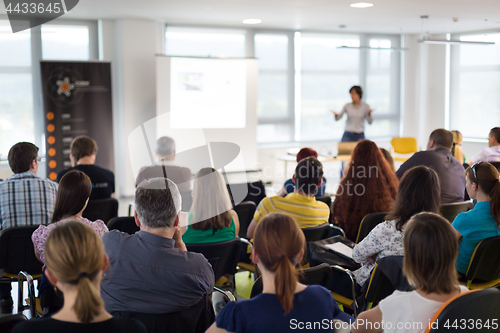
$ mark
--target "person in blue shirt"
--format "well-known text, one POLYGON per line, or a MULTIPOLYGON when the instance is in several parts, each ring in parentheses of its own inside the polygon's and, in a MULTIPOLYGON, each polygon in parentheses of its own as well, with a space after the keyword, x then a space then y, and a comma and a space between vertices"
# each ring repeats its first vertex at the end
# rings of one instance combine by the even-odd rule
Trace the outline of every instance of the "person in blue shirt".
POLYGON ((262 274, 263 288, 263 293, 248 300, 228 303, 219 314, 215 322, 207 332, 213 333, 222 332, 279 332, 292 331, 296 329, 306 329, 311 332, 331 332, 335 325, 332 320, 337 319, 349 323, 353 323, 353 318, 340 310, 329 291, 321 286, 307 286, 298 282, 295 266, 301 261, 304 253, 305 237, 298 225, 289 215, 273 213, 263 218, 256 228, 254 239, 254 249, 251 256, 262 274))
POLYGON ((465 275, 467 271, 471 257, 477 245, 483 240, 491 237, 500 236, 500 183, 498 170, 491 164, 487 162, 477 162, 465 170, 466 188, 471 199, 477 200, 477 203, 473 209, 467 212, 461 213, 456 217, 452 224, 456 231, 458 239, 461 239, 459 249, 459 253, 456 264, 458 272, 465 275))

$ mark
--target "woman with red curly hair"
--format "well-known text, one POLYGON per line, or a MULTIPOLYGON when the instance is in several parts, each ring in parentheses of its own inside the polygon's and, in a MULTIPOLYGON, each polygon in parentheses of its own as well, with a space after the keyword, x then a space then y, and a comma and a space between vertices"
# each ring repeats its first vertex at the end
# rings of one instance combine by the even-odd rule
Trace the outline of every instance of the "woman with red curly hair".
POLYGON ((388 163, 375 143, 369 140, 364 140, 359 142, 353 151, 351 156, 351 160, 341 181, 334 201, 332 205, 332 214, 339 226, 343 228, 347 236, 350 240, 355 241, 361 220, 366 215, 372 213, 389 211, 396 197, 398 184, 398 180, 395 174, 391 169, 388 163))

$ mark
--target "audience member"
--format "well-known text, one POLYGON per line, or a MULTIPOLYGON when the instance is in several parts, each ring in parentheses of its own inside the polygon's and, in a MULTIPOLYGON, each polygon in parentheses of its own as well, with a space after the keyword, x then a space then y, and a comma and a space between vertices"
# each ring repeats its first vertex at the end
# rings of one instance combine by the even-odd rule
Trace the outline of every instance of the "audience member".
POLYGON ((77 136, 72 142, 70 148, 70 158, 72 166, 73 167, 61 170, 57 175, 57 182, 60 182, 61 178, 68 172, 72 170, 78 170, 83 172, 88 175, 92 183, 92 192, 89 200, 105 199, 110 197, 115 191, 115 181, 113 172, 107 169, 95 165, 96 156, 98 149, 97 143, 91 138, 87 136, 77 136))
MULTIPOLYGON (((37 257, 42 263, 46 264, 44 250, 45 243, 51 231, 58 225, 69 219, 80 221, 90 226, 101 237, 109 230, 104 222, 100 220, 93 222, 83 217, 82 214, 86 207, 92 190, 92 184, 90 179, 83 171, 73 170, 64 175, 61 179, 58 188, 54 212, 51 223, 48 226, 42 225, 32 233, 32 239, 37 257)), ((45 275, 43 275, 39 290, 42 309, 48 309, 47 315, 54 313, 62 307, 63 303, 62 295, 51 287, 45 275)))
POLYGON ((228 241, 236 237, 239 232, 239 221, 238 216, 235 211, 231 209, 232 206, 227 187, 221 174, 216 170, 212 168, 203 168, 195 175, 193 193, 193 203, 189 217, 189 223, 187 229, 182 238, 184 242, 188 244, 199 243, 210 243, 228 241))
POLYGON ((390 167, 393 172, 396 172, 395 167, 394 160, 390 152, 384 148, 380 148, 381 151, 384 157, 388 163, 390 167))
POLYGON ((490 237, 500 236, 500 187, 499 172, 494 166, 487 162, 477 162, 470 167, 465 171, 466 185, 467 191, 471 199, 477 200, 475 207, 470 211, 458 214, 452 224, 456 231, 457 236, 460 241, 459 252, 456 264, 458 272, 462 274, 466 274, 469 264, 471 258, 477 245, 483 240, 490 237))
POLYGON ((139 173, 136 180, 136 186, 138 186, 143 180, 155 178, 167 178, 173 181, 177 186, 180 192, 192 191, 192 177, 190 169, 175 165, 174 161, 176 156, 176 147, 174 139, 164 136, 157 139, 157 145, 156 154, 158 161, 154 165, 142 168, 139 173))
POLYGON ((425 331, 430 326, 430 321, 434 314, 446 301, 468 289, 459 285, 454 265, 458 250, 458 245, 452 228, 447 220, 435 213, 422 212, 412 217, 404 231, 404 255, 403 271, 409 282, 416 290, 409 292, 396 291, 391 295, 380 302, 378 306, 359 315, 356 322, 353 326, 352 332, 381 332, 383 326, 386 333, 399 332, 417 333, 425 331), (398 325, 405 325, 403 330, 398 325), (413 324, 409 327, 405 323, 413 324))
POLYGON ((368 140, 364 140, 359 142, 353 151, 351 156, 351 160, 341 181, 335 198, 332 207, 332 213, 333 217, 344 230, 347 238, 354 241, 357 235, 360 223, 363 217, 371 213, 388 211, 393 203, 397 193, 398 179, 383 156, 381 151, 374 142, 368 140))
POLYGON ((112 229, 102 237, 106 252, 109 256, 111 264, 101 284, 101 293, 108 311, 112 313, 117 312, 134 312, 150 314, 165 314, 187 309, 211 294, 214 284, 214 274, 209 263, 202 254, 188 252, 181 236, 179 221, 181 198, 177 187, 171 180, 163 178, 155 178, 141 182, 137 188, 135 194, 135 220, 141 231, 131 235, 112 229))
POLYGON ((463 176, 464 168, 461 161, 452 156, 451 151, 453 143, 453 136, 450 131, 443 129, 436 129, 430 134, 426 151, 417 152, 409 159, 397 170, 396 174, 400 179, 407 170, 415 166, 423 165, 434 169, 438 175, 441 187, 441 203, 444 204, 463 201, 465 190, 465 181, 463 176))
POLYGON ((64 305, 61 310, 49 318, 31 320, 20 324, 13 329, 14 333, 29 332, 47 333, 70 332, 81 333, 85 332, 120 333, 124 332, 137 333, 146 333, 146 328, 140 323, 132 319, 113 318, 104 308, 104 304, 99 291, 99 287, 103 272, 109 264, 109 260, 106 254, 101 240, 96 232, 91 228, 78 220, 70 220, 54 227, 46 241, 45 246, 46 269, 45 273, 52 284, 64 293, 64 305))
MULTIPOLYGON (((0 182, 0 229, 4 229, 12 227, 31 225, 48 224, 52 218, 58 184, 47 179, 42 179, 36 176, 40 161, 38 154, 38 147, 29 142, 21 142, 14 145, 10 150, 8 156, 9 165, 14 175, 4 181, 0 182)), ((3 282, 0 286, 0 311, 3 313, 11 313, 13 302, 11 296, 11 285, 3 282)))
POLYGON ((483 149, 476 155, 470 160, 468 164, 471 165, 479 161, 492 162, 500 162, 500 127, 493 127, 490 131, 488 138, 488 147, 483 149))
POLYGON ((453 136, 453 143, 451 152, 452 154, 459 162, 464 163, 466 162, 465 155, 463 154, 462 145, 463 137, 460 131, 454 130, 451 131, 451 132, 453 136))
MULTIPOLYGON (((293 193, 295 189, 295 184, 292 178, 289 178, 284 184, 283 188, 279 191, 277 195, 284 197, 288 194, 293 193)), ((318 153, 314 150, 310 148, 303 148, 296 154, 296 159, 297 163, 303 159, 310 156, 318 158, 318 153)), ((316 197, 324 195, 326 186, 325 180, 323 177, 323 181, 314 194, 316 197)))
MULTIPOLYGON (((256 228, 252 258, 262 275, 263 287, 262 293, 248 300, 228 303, 219 314, 215 322, 207 332, 286 332, 292 330, 293 323, 316 322, 337 319, 347 322, 353 321, 352 317, 340 311, 329 291, 321 286, 307 286, 298 282, 295 266, 301 261, 304 253, 305 239, 304 235, 293 218, 285 214, 273 213, 264 217, 256 228)), ((321 329, 328 332, 332 329, 321 329)))
POLYGON ((322 164, 315 157, 308 157, 301 160, 296 167, 293 177, 293 182, 296 184, 294 192, 289 194, 283 198, 279 196, 269 197, 264 198, 259 204, 255 212, 254 217, 249 226, 247 232, 247 237, 252 238, 256 227, 262 218, 271 213, 284 213, 293 217, 298 223, 301 228, 311 227, 323 224, 329 222, 329 206, 322 202, 316 201, 314 194, 322 182, 323 172, 322 164))
POLYGON ((386 217, 386 221, 379 224, 358 244, 353 248, 353 259, 357 262, 362 264, 362 267, 354 272, 357 284, 363 285, 370 276, 372 270, 375 265, 377 260, 386 256, 403 255, 403 231, 407 223, 413 215, 422 212, 426 212, 439 213, 440 207, 440 186, 438 177, 435 171, 425 166, 417 166, 407 171, 402 177, 398 187, 398 193, 395 201, 389 213, 386 217))

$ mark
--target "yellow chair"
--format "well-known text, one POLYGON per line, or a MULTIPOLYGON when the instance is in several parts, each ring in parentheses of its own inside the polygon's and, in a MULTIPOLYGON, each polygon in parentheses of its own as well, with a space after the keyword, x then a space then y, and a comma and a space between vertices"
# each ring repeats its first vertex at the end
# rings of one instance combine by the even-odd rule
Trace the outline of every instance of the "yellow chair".
POLYGON ((412 154, 418 151, 417 144, 417 139, 410 137, 396 137, 391 140, 391 145, 393 148, 393 152, 397 154, 408 155, 406 156, 393 156, 395 161, 400 161, 404 162, 410 158, 412 154))

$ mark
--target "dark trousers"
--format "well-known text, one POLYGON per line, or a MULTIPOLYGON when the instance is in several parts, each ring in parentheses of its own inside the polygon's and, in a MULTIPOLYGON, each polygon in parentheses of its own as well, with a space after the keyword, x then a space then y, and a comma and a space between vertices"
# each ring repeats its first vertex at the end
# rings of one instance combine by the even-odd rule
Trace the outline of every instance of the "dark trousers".
POLYGON ((364 131, 363 133, 359 133, 349 132, 345 131, 342 137, 341 142, 355 142, 360 141, 365 139, 364 131))

